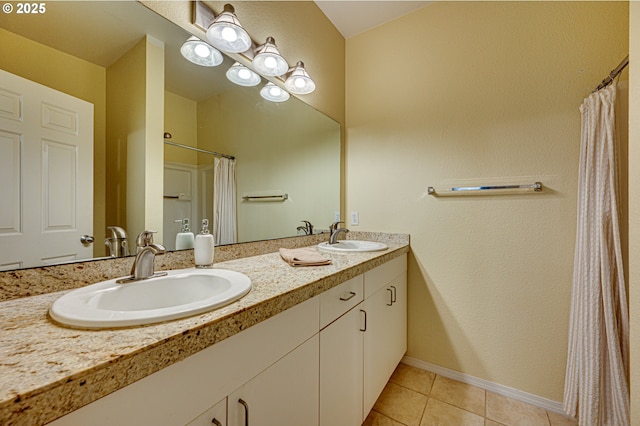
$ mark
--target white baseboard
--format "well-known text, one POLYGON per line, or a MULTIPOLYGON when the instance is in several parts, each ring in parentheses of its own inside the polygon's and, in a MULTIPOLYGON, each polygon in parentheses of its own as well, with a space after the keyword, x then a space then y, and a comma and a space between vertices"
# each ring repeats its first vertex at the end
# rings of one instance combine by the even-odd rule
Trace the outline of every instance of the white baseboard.
POLYGON ((492 382, 450 369, 426 362, 412 357, 404 356, 402 362, 406 364, 423 370, 430 371, 441 376, 478 387, 485 390, 533 405, 543 409, 561 414, 566 416, 561 403, 513 388, 492 382))

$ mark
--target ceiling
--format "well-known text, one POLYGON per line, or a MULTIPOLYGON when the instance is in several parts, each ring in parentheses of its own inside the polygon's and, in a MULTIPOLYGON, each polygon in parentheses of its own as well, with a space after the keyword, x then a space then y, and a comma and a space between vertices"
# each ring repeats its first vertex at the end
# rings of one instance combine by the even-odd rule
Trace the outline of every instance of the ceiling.
POLYGON ((400 17, 424 6, 433 1, 412 1, 398 0, 394 1, 376 0, 313 0, 343 36, 348 38, 400 17))

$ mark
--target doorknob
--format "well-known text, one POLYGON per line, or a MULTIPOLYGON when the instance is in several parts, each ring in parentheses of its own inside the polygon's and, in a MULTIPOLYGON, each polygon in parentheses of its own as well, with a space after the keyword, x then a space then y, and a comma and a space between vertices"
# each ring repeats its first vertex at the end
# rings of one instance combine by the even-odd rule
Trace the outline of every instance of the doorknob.
POLYGON ((94 237, 86 234, 80 237, 80 240, 83 245, 89 245, 93 243, 94 241, 94 237))

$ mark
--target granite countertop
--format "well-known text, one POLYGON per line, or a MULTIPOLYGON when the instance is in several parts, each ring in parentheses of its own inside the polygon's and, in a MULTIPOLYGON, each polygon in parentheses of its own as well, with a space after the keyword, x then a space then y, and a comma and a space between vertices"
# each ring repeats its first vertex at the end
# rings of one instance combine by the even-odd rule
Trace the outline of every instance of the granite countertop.
POLYGON ((29 425, 44 424, 189 356, 270 317, 407 252, 409 248, 408 236, 389 234, 385 241, 390 248, 379 252, 340 254, 327 254, 333 261, 332 265, 312 267, 291 267, 281 259, 277 252, 217 263, 213 267, 241 272, 251 277, 253 288, 245 297, 225 307, 201 315, 148 326, 91 331, 65 328, 55 324, 48 316, 48 309, 54 301, 68 290, 0 302, 0 425, 29 425))

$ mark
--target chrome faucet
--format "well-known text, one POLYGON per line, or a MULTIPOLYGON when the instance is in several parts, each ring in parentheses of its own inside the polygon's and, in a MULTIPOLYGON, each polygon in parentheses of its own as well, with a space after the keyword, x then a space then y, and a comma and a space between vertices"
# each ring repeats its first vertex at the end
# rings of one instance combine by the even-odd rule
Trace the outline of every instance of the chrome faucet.
POLYGON ((297 227, 297 230, 300 231, 304 231, 305 233, 305 235, 313 235, 313 227, 312 223, 306 220, 301 221, 306 224, 304 225, 306 226, 301 226, 297 227))
POLYGON ((108 255, 111 257, 125 257, 129 255, 128 245, 127 240, 127 235, 126 231, 122 228, 117 226, 110 226, 106 228, 110 233, 109 237, 105 239, 105 244, 108 249, 108 255))
POLYGON ((335 221, 337 222, 333 222, 329 227, 329 231, 331 235, 332 233, 338 229, 340 224, 344 224, 344 222, 340 221, 335 221))
POLYGON ((142 280, 154 277, 167 275, 167 272, 154 273, 154 260, 156 255, 165 253, 166 251, 165 247, 159 244, 153 243, 153 234, 157 231, 152 231, 146 230, 138 235, 136 240, 137 250, 137 254, 131 269, 131 276, 117 281, 117 283, 124 283, 142 280))
POLYGON ((347 233, 350 231, 346 228, 338 228, 337 222, 336 224, 332 224, 330 229, 331 231, 329 240, 328 244, 332 245, 338 243, 337 239, 340 233, 347 233))

